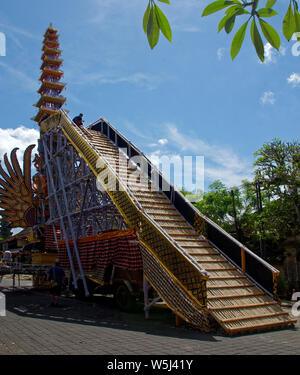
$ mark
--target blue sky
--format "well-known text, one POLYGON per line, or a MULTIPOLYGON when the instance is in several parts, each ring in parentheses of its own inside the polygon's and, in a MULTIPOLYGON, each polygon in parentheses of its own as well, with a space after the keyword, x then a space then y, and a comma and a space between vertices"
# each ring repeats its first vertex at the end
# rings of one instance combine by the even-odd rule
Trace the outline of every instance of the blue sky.
MULTIPOLYGON (((217 32, 217 25, 223 13, 201 18, 202 10, 211 1, 203 0, 171 0, 171 5, 158 3, 169 19, 173 30, 173 41, 170 45, 163 36, 154 50, 150 50, 142 29, 142 19, 148 0, 54 0, 48 2, 33 0, 1 1, 0 12, 0 31, 6 35, 6 56, 0 56, 0 90, 1 106, 0 157, 17 145, 22 150, 38 137, 38 127, 30 120, 37 111, 32 105, 38 100, 37 92, 43 35, 50 22, 59 30, 65 74, 63 80, 68 84, 64 95, 68 98, 66 107, 72 117, 83 112, 86 125, 103 116, 145 153, 155 159, 163 155, 181 156, 188 155, 204 155, 205 169, 205 187, 218 178, 229 186, 237 185, 245 178, 251 178, 254 151, 276 136, 287 142, 299 138, 300 57, 292 56, 292 48, 296 41, 286 42, 281 33, 282 47, 279 53, 265 43, 266 63, 260 63, 250 42, 249 30, 241 52, 233 63, 230 57, 230 47, 232 36, 217 32)), ((279 0, 276 9, 282 14, 269 21, 278 28, 288 4, 286 0, 279 0)))

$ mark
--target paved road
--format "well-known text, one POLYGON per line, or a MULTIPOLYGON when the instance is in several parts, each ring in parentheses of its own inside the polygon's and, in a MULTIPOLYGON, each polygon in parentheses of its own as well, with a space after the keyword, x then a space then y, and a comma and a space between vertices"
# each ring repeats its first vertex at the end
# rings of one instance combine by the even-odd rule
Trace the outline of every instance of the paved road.
POLYGON ((43 354, 86 355, 90 354, 127 355, 185 355, 222 354, 233 355, 250 354, 254 355, 271 354, 300 355, 300 319, 295 329, 281 330, 236 337, 226 337, 217 332, 210 334, 202 333, 190 327, 184 326, 176 328, 174 317, 170 311, 161 309, 152 311, 149 320, 144 319, 142 308, 138 311, 130 314, 120 312, 115 307, 111 298, 99 297, 90 302, 84 302, 69 298, 62 298, 61 302, 63 306, 59 308, 48 307, 49 297, 47 293, 35 291, 28 287, 30 282, 25 283, 26 287, 12 291, 11 280, 0 284, 0 291, 4 292, 6 296, 7 317, 0 317, 0 354, 18 354, 31 355, 43 354))

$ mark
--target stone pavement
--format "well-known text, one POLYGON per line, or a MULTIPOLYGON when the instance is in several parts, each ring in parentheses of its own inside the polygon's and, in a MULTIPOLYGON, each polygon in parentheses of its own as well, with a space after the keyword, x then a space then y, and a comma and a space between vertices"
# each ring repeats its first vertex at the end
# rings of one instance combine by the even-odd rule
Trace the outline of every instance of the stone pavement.
POLYGON ((35 355, 52 355, 56 354, 65 355, 86 355, 90 354, 105 355, 223 355, 300 355, 300 318, 295 329, 281 330, 235 337, 227 337, 218 332, 207 334, 198 331, 188 326, 175 327, 175 320, 173 314, 168 310, 158 309, 150 310, 150 319, 145 321, 141 305, 139 310, 133 313, 124 313, 116 309, 111 298, 105 297, 95 297, 92 301, 86 302, 64 297, 61 298, 62 308, 49 307, 49 297, 47 292, 35 291, 26 286, 13 290, 0 283, 0 291, 5 292, 6 298, 7 317, 0 317, 0 354, 35 355))

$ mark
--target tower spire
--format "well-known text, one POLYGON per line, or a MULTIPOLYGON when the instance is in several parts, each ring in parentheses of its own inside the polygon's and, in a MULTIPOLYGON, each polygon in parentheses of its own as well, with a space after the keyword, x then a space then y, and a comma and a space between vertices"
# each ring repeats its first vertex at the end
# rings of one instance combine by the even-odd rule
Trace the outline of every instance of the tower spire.
POLYGON ((32 119, 39 123, 47 116, 57 113, 67 99, 61 95, 62 90, 65 88, 66 84, 59 81, 63 77, 63 72, 60 68, 63 62, 63 61, 60 57, 62 51, 59 48, 59 44, 57 30, 53 28, 52 22, 44 34, 43 47, 42 49, 43 53, 41 58, 42 62, 41 68, 42 72, 40 79, 41 85, 38 91, 40 98, 38 102, 34 106, 39 108, 37 115, 32 119))

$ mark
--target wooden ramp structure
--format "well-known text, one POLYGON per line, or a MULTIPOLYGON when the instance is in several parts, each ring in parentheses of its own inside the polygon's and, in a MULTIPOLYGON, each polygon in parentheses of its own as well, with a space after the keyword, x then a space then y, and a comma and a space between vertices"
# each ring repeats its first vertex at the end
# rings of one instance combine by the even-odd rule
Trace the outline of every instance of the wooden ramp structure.
POLYGON ((279 272, 240 243, 208 218, 203 215, 178 191, 164 177, 161 173, 147 158, 144 154, 104 119, 99 120, 85 129, 74 124, 63 110, 41 122, 41 139, 49 132, 62 132, 67 139, 97 178, 99 185, 108 195, 127 225, 137 231, 143 257, 144 273, 147 280, 166 304, 179 317, 202 330, 209 332, 212 322, 217 322, 229 335, 275 329, 292 327, 295 322, 278 304, 276 282, 279 272))

